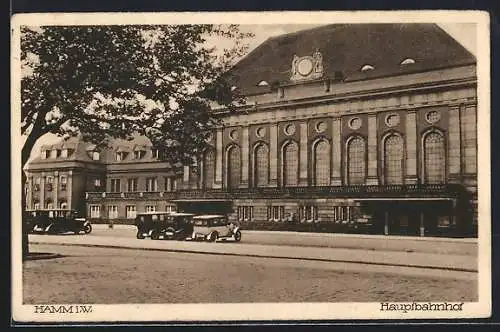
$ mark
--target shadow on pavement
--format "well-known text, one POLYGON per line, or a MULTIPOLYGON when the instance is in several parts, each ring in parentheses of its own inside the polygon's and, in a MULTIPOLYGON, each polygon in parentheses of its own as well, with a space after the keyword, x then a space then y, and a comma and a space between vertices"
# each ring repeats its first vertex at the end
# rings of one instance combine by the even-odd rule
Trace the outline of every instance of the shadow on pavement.
POLYGON ((54 253, 44 253, 38 252, 40 253, 30 253, 25 257, 24 261, 36 260, 47 259, 61 258, 66 256, 60 254, 54 253))

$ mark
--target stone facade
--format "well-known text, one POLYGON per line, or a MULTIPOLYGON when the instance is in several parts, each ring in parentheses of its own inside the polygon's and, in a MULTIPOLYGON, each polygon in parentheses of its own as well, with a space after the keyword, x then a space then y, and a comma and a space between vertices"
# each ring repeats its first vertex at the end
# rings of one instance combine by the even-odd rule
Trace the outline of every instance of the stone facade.
MULTIPOLYGON (((88 182, 90 169, 85 166, 83 171, 72 170, 73 191, 86 190, 86 215, 95 221, 132 222, 136 212, 177 209, 199 212, 226 212, 230 219, 239 220, 248 228, 292 221, 301 224, 336 225, 368 218, 373 233, 426 235, 475 233, 477 222, 477 107, 475 58, 470 61, 442 66, 434 64, 401 74, 360 77, 353 74, 356 79, 340 79, 315 72, 314 77, 295 79, 246 94, 247 105, 224 117, 224 125, 213 132, 210 149, 193 166, 173 167, 156 159, 150 145, 131 142, 116 144, 107 153, 98 174, 106 184, 96 192, 88 182), (138 146, 144 146, 146 160, 129 159, 138 146), (120 151, 130 151, 122 161, 113 156, 120 151), (75 175, 86 173, 82 180, 75 175)), ((49 173, 41 167, 42 173, 31 171, 30 181, 49 173)), ((45 201, 40 194, 29 196, 32 201, 45 201)), ((326 68, 329 60, 323 53, 321 69, 326 68)), ((214 108, 214 112, 225 113, 223 109, 214 108)))

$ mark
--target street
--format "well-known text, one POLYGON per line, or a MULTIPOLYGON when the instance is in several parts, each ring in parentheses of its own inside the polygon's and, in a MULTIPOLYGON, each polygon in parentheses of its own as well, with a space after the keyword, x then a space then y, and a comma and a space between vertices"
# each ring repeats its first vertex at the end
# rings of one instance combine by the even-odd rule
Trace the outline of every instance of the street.
MULTIPOLYGON (((191 303, 214 302, 353 302, 408 301, 477 301, 477 274, 473 272, 407 267, 393 267, 380 265, 296 259, 271 258, 149 250, 90 247, 78 245, 31 244, 31 252, 52 252, 60 254, 60 258, 28 261, 23 264, 24 304, 75 303, 115 304, 122 303, 191 303)), ((56 237, 44 236, 48 239, 81 238, 85 237, 64 236, 56 237)), ((213 244, 217 246, 229 248, 234 244, 213 244)), ((130 239, 145 244, 144 240, 130 239)), ((183 243, 174 241, 172 245, 183 243)))

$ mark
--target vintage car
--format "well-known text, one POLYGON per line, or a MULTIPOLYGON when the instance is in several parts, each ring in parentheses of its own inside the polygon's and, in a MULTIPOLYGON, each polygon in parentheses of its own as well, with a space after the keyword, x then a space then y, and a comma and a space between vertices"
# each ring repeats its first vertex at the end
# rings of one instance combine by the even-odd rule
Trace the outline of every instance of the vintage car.
POLYGON ((240 225, 234 221, 228 221, 227 217, 223 215, 199 215, 194 217, 193 218, 193 231, 188 240, 200 240, 213 242, 231 240, 238 242, 241 240, 241 234, 240 225))
POLYGON ((36 210, 30 211, 30 222, 33 226, 31 233, 56 234, 71 232, 78 234, 81 232, 87 234, 92 231, 92 226, 90 222, 84 218, 78 217, 77 211, 65 209, 52 209, 48 210, 36 210))
POLYGON ((137 233, 136 237, 139 239, 143 239, 149 237, 154 240, 161 239, 176 239, 183 240, 192 233, 193 226, 191 220, 194 214, 169 212, 160 211, 162 212, 154 212, 138 213, 136 216, 135 224, 137 228, 137 233))

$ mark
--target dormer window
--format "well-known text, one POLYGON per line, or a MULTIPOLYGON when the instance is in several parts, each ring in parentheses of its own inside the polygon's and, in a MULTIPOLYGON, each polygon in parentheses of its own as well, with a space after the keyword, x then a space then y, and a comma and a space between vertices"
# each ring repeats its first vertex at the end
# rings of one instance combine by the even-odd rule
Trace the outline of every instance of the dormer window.
POLYGON ((159 157, 159 149, 152 149, 152 157, 158 159, 159 157))
POLYGON ((141 150, 138 150, 134 151, 134 159, 141 159, 145 156, 146 152, 147 151, 141 150))
POLYGON ((268 82, 264 80, 261 81, 256 85, 261 86, 269 86, 268 82))
POLYGON ((371 65, 367 64, 365 64, 361 69, 362 72, 370 71, 375 69, 375 67, 371 65))
POLYGON ((405 59, 399 64, 404 65, 414 64, 415 62, 415 60, 411 58, 407 58, 405 59))
POLYGON ((115 157, 116 161, 121 161, 126 159, 127 155, 127 153, 123 151, 118 151, 117 153, 116 151, 115 157))
POLYGON ((97 151, 93 151, 92 154, 92 160, 96 160, 96 161, 100 159, 100 153, 97 151))

